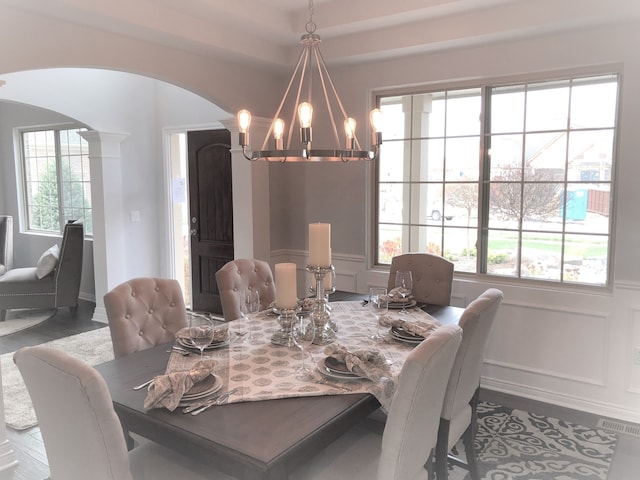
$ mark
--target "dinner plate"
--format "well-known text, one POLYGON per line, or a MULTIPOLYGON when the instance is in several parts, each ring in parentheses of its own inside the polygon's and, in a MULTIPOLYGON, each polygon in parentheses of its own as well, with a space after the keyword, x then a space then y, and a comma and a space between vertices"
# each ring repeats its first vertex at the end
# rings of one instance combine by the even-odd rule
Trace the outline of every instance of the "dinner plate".
POLYGON ((324 360, 324 366, 329 372, 341 375, 358 377, 358 375, 348 370, 346 363, 341 362, 336 359, 332 357, 326 357, 324 360))
POLYGON ((190 390, 183 395, 181 402, 189 402, 205 398, 215 393, 221 389, 223 385, 222 379, 218 376, 212 374, 207 377, 193 386, 190 390))
POLYGON ((394 339, 405 342, 409 343, 413 343, 417 344, 422 342, 425 339, 422 336, 413 334, 405 330, 400 327, 392 326, 390 330, 390 334, 394 339))
POLYGON ((418 301, 414 300, 410 300, 407 302, 391 302, 387 305, 389 309, 394 309, 411 308, 416 306, 418 301))
POLYGON ((321 375, 334 379, 348 380, 352 380, 356 379, 358 380, 364 378, 350 372, 343 373, 338 371, 332 371, 327 367, 325 362, 328 357, 322 359, 317 362, 317 369, 321 375))
MULTIPOLYGON (((188 338, 178 338, 177 343, 182 347, 195 351, 200 352, 199 348, 193 344, 192 340, 188 338)), ((206 351, 215 349, 229 345, 229 338, 225 339, 227 340, 221 341, 215 341, 210 344, 203 349, 206 351)))

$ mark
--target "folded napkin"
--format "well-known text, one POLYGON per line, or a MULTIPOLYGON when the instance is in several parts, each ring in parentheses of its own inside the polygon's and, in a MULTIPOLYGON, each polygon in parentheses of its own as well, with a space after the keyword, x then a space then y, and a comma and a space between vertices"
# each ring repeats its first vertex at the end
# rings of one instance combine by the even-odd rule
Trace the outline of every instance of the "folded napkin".
POLYGON ((405 289, 401 287, 397 287, 392 289, 388 292, 387 297, 389 302, 402 303, 407 303, 409 302, 414 298, 410 290, 405 289), (402 293, 406 294, 403 298, 402 293))
POLYGON ((337 343, 332 343, 326 347, 324 353, 342 363, 344 363, 349 371, 357 375, 377 382, 383 377, 390 377, 390 369, 385 357, 378 350, 361 350, 349 352, 347 348, 337 343))
POLYGON ((164 407, 171 411, 175 410, 179 404, 184 394, 190 390, 194 385, 208 377, 211 373, 216 363, 214 360, 201 360, 191 370, 185 371, 179 371, 163 375, 156 376, 150 385, 144 403, 145 410, 164 407))
POLYGON ((400 328, 412 334, 426 338, 430 333, 441 325, 437 320, 415 322, 392 318, 389 316, 383 316, 380 320, 380 324, 387 327, 393 327, 400 328))
MULTIPOLYGON (((224 342, 229 339, 229 334, 228 327, 224 327, 214 328, 214 337, 212 343, 224 342)), ((188 342, 191 338, 191 329, 204 329, 207 327, 185 327, 177 331, 175 335, 176 339, 187 340, 188 342)))

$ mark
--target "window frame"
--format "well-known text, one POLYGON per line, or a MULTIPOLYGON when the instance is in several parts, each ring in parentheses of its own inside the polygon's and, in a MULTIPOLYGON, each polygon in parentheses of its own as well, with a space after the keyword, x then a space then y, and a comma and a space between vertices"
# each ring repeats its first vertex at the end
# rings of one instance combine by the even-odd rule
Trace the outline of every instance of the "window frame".
MULTIPOLYGON (((482 279, 496 283, 524 285, 528 284, 543 288, 569 288, 573 290, 601 291, 611 291, 614 277, 615 239, 615 220, 617 193, 618 148, 623 86, 624 77, 621 64, 613 64, 585 68, 498 77, 491 77, 455 82, 435 82, 412 87, 394 88, 372 91, 372 104, 380 107, 383 97, 414 95, 447 92, 476 88, 481 90, 481 113, 480 142, 478 191, 478 220, 475 228, 478 244, 483 247, 477 249, 476 272, 455 271, 456 276, 469 279, 482 279), (609 76, 618 83, 613 124, 611 128, 613 134, 611 153, 609 215, 607 230, 604 235, 607 239, 606 280, 602 283, 586 283, 582 281, 568 280, 561 275, 559 279, 551 279, 522 276, 519 265, 514 276, 487 273, 489 218, 490 213, 489 204, 490 172, 491 164, 487 160, 486 138, 492 135, 491 129, 486 127, 486 123, 491 121, 487 104, 491 102, 491 97, 485 94, 492 89, 559 81, 570 81, 591 77, 596 78, 609 76)), ((388 269, 391 265, 379 262, 380 188, 380 160, 376 160, 373 166, 371 178, 372 183, 371 206, 369 218, 373 220, 371 225, 370 266, 375 269, 388 269)), ((405 141, 415 141, 414 135, 403 137, 405 141)), ((517 230, 520 237, 525 230, 521 224, 517 230)), ((409 218, 408 226, 419 226, 409 218)), ((563 250, 566 244, 563 236, 562 243, 563 250)), ((565 178, 564 185, 572 184, 565 178)), ((565 223, 560 233, 565 234, 565 223)), ((447 180, 443 179, 443 185, 447 185, 447 180)), ((529 132, 522 130, 524 136, 529 132)), ((412 183, 404 180, 400 183, 412 183)), ((563 261, 561 268, 567 264, 563 261)), ((519 182, 524 185, 524 179, 519 182)))
MULTIPOLYGON (((88 126, 78 123, 56 123, 15 129, 15 137, 17 170, 20 176, 18 183, 19 187, 19 204, 22 228, 25 233, 40 235, 62 236, 66 222, 64 215, 64 202, 62 195, 58 194, 58 211, 59 227, 57 231, 31 228, 29 191, 28 187, 27 170, 25 151, 25 134, 37 132, 54 132, 56 179, 58 193, 62 190, 61 168, 64 155, 61 149, 61 142, 60 133, 68 131, 89 131, 88 126)), ((92 230, 85 227, 85 239, 92 239, 92 230)), ((90 202, 89 208, 81 207, 85 211, 89 211, 92 223, 93 207, 90 202)), ((86 144, 86 152, 81 153, 88 158, 88 142, 84 140, 86 144)), ((82 179, 77 183, 91 183, 91 177, 88 182, 82 179)))

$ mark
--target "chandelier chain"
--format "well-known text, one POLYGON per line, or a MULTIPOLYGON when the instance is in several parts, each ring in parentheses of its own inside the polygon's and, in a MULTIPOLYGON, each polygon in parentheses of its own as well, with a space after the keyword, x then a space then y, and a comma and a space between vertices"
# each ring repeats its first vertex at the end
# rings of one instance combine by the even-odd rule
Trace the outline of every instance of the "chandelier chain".
POLYGON ((305 25, 305 29, 308 34, 313 34, 316 30, 317 27, 313 19, 314 10, 313 5, 313 0, 309 0, 309 20, 305 25))

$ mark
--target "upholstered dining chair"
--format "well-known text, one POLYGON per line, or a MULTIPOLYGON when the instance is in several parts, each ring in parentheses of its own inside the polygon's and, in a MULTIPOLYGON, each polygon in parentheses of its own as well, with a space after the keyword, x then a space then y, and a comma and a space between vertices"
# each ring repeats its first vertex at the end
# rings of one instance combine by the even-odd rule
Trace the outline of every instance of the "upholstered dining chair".
POLYGON ((306 464, 290 475, 290 480, 331 480, 335 479, 364 480, 409 480, 431 478, 431 459, 436 443, 438 425, 445 389, 462 335, 461 329, 455 325, 446 325, 438 328, 410 353, 403 366, 382 436, 361 426, 356 426, 340 437, 306 464))
POLYGON ((245 292, 252 289, 258 290, 260 298, 261 310, 267 308, 275 299, 275 285, 271 268, 267 262, 255 259, 236 259, 227 263, 215 273, 225 321, 235 320, 242 316, 241 307, 245 292))
POLYGON ((456 357, 446 389, 438 434, 435 461, 437 480, 447 480, 447 461, 468 469, 472 480, 480 480, 473 444, 477 422, 476 408, 478 401, 481 371, 486 347, 493 322, 503 298, 502 291, 492 288, 487 290, 466 307, 458 324, 463 330, 462 341, 456 357), (467 460, 466 464, 456 457, 447 454, 462 437, 467 460))
POLYGON ((388 283, 388 290, 395 288, 395 277, 398 270, 412 272, 413 286, 412 292, 416 301, 420 303, 445 306, 450 305, 454 270, 453 263, 438 255, 427 253, 407 253, 392 258, 388 283))
POLYGON ((133 278, 117 286, 104 295, 104 302, 113 345, 114 356, 119 357, 174 340, 176 332, 187 325, 187 320, 185 304, 181 287, 177 280, 171 279, 149 277, 133 278))
POLYGON ((105 381, 94 368, 62 351, 41 345, 19 349, 14 355, 14 360, 23 378, 32 401, 45 445, 52 480, 127 480, 138 479, 171 480, 220 479, 229 480, 233 478, 152 442, 147 442, 128 453, 122 428, 105 381))
POLYGON ((0 215, 0 276, 12 269, 13 264, 13 217, 9 215, 0 215))

